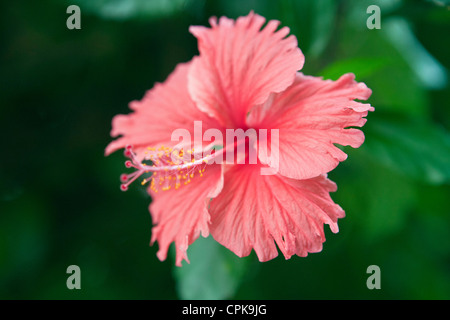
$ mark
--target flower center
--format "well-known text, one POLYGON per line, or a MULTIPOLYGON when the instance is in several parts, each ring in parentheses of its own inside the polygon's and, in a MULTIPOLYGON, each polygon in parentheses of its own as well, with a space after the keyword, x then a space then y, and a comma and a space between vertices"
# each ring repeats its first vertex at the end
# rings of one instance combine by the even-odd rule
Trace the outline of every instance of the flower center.
POLYGON ((150 181, 150 189, 154 191, 176 189, 183 185, 189 184, 194 176, 198 174, 201 178, 206 169, 208 164, 220 164, 224 163, 231 164, 257 164, 257 145, 256 140, 258 136, 255 132, 245 133, 241 129, 237 134, 233 133, 228 136, 226 143, 217 140, 205 147, 194 144, 195 148, 187 147, 166 147, 162 145, 158 147, 148 147, 145 151, 142 158, 145 159, 140 161, 130 146, 125 147, 124 155, 130 159, 125 162, 125 167, 136 169, 132 174, 123 174, 120 176, 122 192, 128 190, 129 185, 137 179, 147 173, 151 173, 150 176, 142 180, 142 186, 150 181), (142 161, 151 161, 150 165, 142 161))

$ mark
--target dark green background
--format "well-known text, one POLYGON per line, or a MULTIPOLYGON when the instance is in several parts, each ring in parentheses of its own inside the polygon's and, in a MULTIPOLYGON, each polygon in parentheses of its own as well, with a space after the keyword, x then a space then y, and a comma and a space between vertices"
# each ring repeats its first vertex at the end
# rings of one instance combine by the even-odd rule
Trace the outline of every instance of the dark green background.
POLYGON ((204 299, 450 299, 450 140, 448 131, 450 124, 448 69, 450 65, 450 13, 448 1, 287 1, 201 1, 89 0, 47 1, 9 1, 0 3, 0 129, 2 133, 0 177, 0 299, 170 299, 187 298, 204 299), (119 191, 119 176, 125 169, 120 151, 105 159, 103 152, 110 139, 111 119, 117 113, 128 113, 127 102, 139 98, 158 81, 163 81, 179 62, 189 61, 197 53, 196 40, 188 31, 189 25, 207 25, 207 17, 225 15, 234 19, 252 10, 268 18, 279 20, 295 34, 306 59, 303 73, 335 79, 345 72, 353 72, 374 91, 369 101, 376 109, 365 126, 366 142, 360 149, 344 148, 350 157, 328 176, 339 185, 332 198, 345 209, 347 217, 339 221, 340 233, 332 234, 327 226, 323 251, 304 258, 294 257, 286 261, 282 255, 269 262, 259 264, 254 253, 241 260, 209 239, 200 239, 188 249, 191 265, 175 268, 172 255, 163 263, 156 258, 157 245, 150 247, 151 219, 148 210, 150 199, 138 183, 125 193, 119 191), (380 30, 368 30, 366 8, 371 4, 379 4, 382 13, 380 30), (68 30, 66 7, 75 3, 81 7, 81 30, 68 30), (73 263, 81 267, 81 290, 68 290, 66 268, 73 263), (381 290, 369 290, 366 286, 368 265, 378 265, 381 270, 381 290))

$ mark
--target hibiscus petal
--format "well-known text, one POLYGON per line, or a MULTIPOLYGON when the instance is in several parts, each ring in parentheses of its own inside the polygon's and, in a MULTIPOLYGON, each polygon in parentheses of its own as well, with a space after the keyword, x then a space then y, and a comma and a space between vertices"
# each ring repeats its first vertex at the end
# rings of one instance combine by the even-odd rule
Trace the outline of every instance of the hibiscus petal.
POLYGON ((148 190, 153 200, 149 208, 154 226, 152 232, 151 244, 158 240, 159 249, 157 256, 162 261, 166 259, 168 249, 171 243, 175 241, 176 253, 176 265, 180 266, 183 259, 189 263, 186 251, 189 245, 193 243, 201 234, 205 238, 209 233, 209 225, 210 217, 207 209, 210 199, 216 196, 221 191, 223 184, 222 166, 218 165, 208 165, 205 172, 202 177, 198 175, 192 178, 190 183, 183 185, 178 189, 172 188, 166 191, 161 191, 155 192, 149 188, 148 190))
POLYGON ((322 250, 322 244, 325 240, 323 224, 328 224, 333 232, 338 232, 337 219, 344 217, 344 211, 331 199, 329 192, 336 191, 336 185, 323 175, 307 180, 295 180, 286 178, 279 175, 260 175, 261 166, 256 165, 236 165, 226 170, 224 179, 225 183, 221 193, 211 201, 210 209, 211 219, 211 234, 220 243, 231 250, 240 257, 247 256, 254 249, 260 261, 266 261, 278 256, 275 241, 287 260, 293 255, 305 256, 310 252, 318 252, 322 250))
POLYGON ((209 117, 197 108, 191 98, 187 90, 187 74, 191 64, 190 63, 179 64, 163 84, 158 83, 150 90, 145 95, 141 101, 132 101, 129 108, 135 111, 127 115, 118 115, 113 118, 111 136, 122 136, 108 145, 105 151, 106 155, 111 153, 128 145, 133 145, 133 149, 139 159, 144 158, 143 154, 147 147, 153 147, 164 144, 167 145, 173 145, 177 143, 171 141, 172 132, 177 129, 183 128, 193 133, 193 127, 194 121, 202 121, 204 129, 218 127, 216 120, 209 117))
POLYGON ((355 148, 359 147, 364 141, 364 133, 360 130, 347 127, 362 127, 366 121, 365 117, 369 111, 375 110, 370 105, 354 101, 354 99, 368 99, 371 93, 364 83, 355 83, 353 74, 346 74, 336 81, 327 80, 298 73, 295 82, 282 93, 274 94, 263 104, 253 107, 247 119, 247 125, 257 128, 279 129, 279 141, 268 139, 267 144, 267 152, 260 154, 260 161, 279 170, 278 172, 287 177, 297 179, 308 179, 330 171, 336 167, 339 162, 346 159, 347 155, 333 144, 349 145, 355 148))
POLYGON ((271 20, 261 29, 266 19, 252 12, 247 16, 239 18, 235 21, 222 16, 218 22, 216 18, 210 18, 211 28, 200 26, 191 26, 190 31, 198 40, 200 56, 193 59, 193 64, 189 74, 188 89, 199 109, 220 120, 221 124, 226 127, 240 127, 244 124, 246 114, 253 105, 263 103, 271 92, 280 92, 287 88, 294 80, 296 71, 302 68, 304 61, 304 57, 297 45, 297 39, 292 35, 288 37, 289 29, 285 27, 276 31, 280 21, 271 20))

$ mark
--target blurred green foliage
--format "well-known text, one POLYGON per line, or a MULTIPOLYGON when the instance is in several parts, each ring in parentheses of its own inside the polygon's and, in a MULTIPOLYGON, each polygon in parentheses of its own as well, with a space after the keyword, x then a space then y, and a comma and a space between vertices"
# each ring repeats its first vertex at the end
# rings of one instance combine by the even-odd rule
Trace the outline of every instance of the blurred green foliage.
POLYGON ((448 70, 450 66, 450 10, 446 1, 356 0, 282 1, 194 0, 80 0, 66 1, 45 0, 39 1, 1 2, 0 7, 0 56, 2 155, 0 173, 0 298, 5 299, 293 299, 450 299, 450 139, 449 135, 450 121, 448 70), (105 158, 102 152, 110 140, 111 119, 117 113, 128 113, 127 102, 139 98, 158 81, 163 81, 178 63, 190 60, 197 53, 196 40, 188 32, 189 25, 207 25, 208 17, 225 15, 232 18, 247 14, 251 10, 290 27, 306 57, 303 73, 335 79, 343 73, 352 72, 374 91, 369 101, 376 109, 365 126, 366 141, 360 149, 344 148, 350 157, 328 176, 338 184, 338 191, 331 196, 346 210, 346 218, 340 221, 340 232, 334 235, 326 228, 327 239, 322 252, 304 258, 294 257, 286 262, 282 256, 265 263, 259 263, 254 255, 240 259, 210 239, 199 239, 188 250, 191 264, 177 269, 172 258, 162 263, 156 257, 157 245, 148 246, 151 234, 151 219, 148 211, 149 197, 138 184, 125 194, 119 190, 119 174, 124 171, 121 152, 105 158), (68 30, 66 9, 69 4, 79 4, 82 15, 82 30, 68 30), (82 290, 68 290, 66 268, 73 264, 80 265, 82 290), (367 267, 374 264, 381 267, 381 291, 366 288, 367 267), (366 8, 373 3, 381 8, 381 29, 368 30, 366 8))

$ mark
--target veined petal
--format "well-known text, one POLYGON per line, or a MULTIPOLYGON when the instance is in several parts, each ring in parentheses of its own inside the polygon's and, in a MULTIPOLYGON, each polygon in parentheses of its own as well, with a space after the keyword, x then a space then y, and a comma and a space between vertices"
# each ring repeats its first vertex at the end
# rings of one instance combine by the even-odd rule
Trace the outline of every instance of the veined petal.
POLYGON ((171 243, 175 241, 176 253, 176 265, 181 267, 181 263, 184 259, 189 263, 186 251, 189 245, 193 243, 199 236, 200 234, 205 237, 209 235, 209 228, 210 216, 207 209, 211 198, 214 198, 221 191, 223 184, 222 166, 217 164, 207 165, 204 176, 197 175, 190 179, 190 182, 177 189, 173 188, 169 190, 156 192, 149 188, 149 192, 153 200, 149 208, 154 226, 152 230, 152 235, 151 244, 158 240, 159 250, 157 255, 160 260, 165 260, 167 256, 167 252, 171 243))
POLYGON ((295 179, 308 179, 330 171, 336 167, 339 162, 346 159, 347 155, 333 144, 349 145, 355 148, 359 147, 364 141, 364 135, 362 131, 351 127, 362 127, 366 121, 365 117, 369 111, 375 110, 370 105, 354 101, 354 99, 368 99, 371 93, 364 83, 355 83, 353 74, 346 74, 336 81, 327 80, 298 73, 296 79, 292 85, 283 92, 271 95, 265 103, 254 107, 247 118, 247 124, 253 127, 279 130, 279 141, 268 141, 268 152, 260 154, 260 161, 274 167, 278 166, 279 173, 287 177, 295 179))
POLYGON ((297 39, 292 35, 287 37, 289 30, 286 26, 276 31, 280 21, 270 20, 262 30, 265 18, 252 12, 247 16, 239 18, 235 21, 222 16, 218 22, 215 17, 210 19, 211 28, 200 26, 190 26, 190 31, 198 40, 200 56, 193 59, 193 64, 189 74, 188 88, 192 98, 196 103, 199 109, 218 119, 224 127, 241 127, 245 122, 245 117, 250 108, 254 105, 263 103, 271 92, 281 92, 294 82, 295 72, 303 67, 304 57, 297 45, 297 39))
POLYGON ((272 259, 278 255, 275 242, 288 260, 292 255, 305 256, 310 252, 318 252, 322 250, 322 244, 325 240, 323 224, 328 224, 333 232, 338 232, 337 219, 344 217, 344 211, 331 199, 329 192, 336 191, 336 185, 324 175, 305 180, 295 180, 286 178, 279 175, 260 175, 260 165, 236 165, 226 170, 224 179, 225 183, 221 193, 211 201, 210 209, 211 219, 211 235, 220 243, 241 257, 248 256, 253 248, 261 262, 272 259))
POLYGON ((153 147, 161 145, 173 145, 178 142, 171 141, 172 132, 177 129, 185 129, 193 134, 194 121, 202 121, 203 128, 207 129, 208 127, 217 128, 218 126, 217 121, 208 116, 197 108, 187 92, 187 74, 191 64, 190 63, 179 64, 173 72, 164 83, 158 83, 150 90, 145 95, 141 101, 131 101, 130 108, 135 112, 125 115, 118 115, 113 118, 111 135, 114 137, 121 135, 122 136, 109 144, 105 151, 107 155, 128 145, 133 145, 134 151, 140 159, 144 158, 144 153, 147 147, 153 147))

